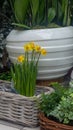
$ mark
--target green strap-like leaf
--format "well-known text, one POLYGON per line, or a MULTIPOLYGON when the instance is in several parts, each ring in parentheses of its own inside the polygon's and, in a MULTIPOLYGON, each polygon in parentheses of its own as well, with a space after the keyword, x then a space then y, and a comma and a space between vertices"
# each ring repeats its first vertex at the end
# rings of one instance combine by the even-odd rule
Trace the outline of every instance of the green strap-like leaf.
POLYGON ((35 22, 36 17, 38 13, 39 7, 39 0, 30 0, 31 9, 32 13, 32 24, 36 23, 35 22))
POLYGON ((49 23, 53 20, 56 14, 55 9, 54 8, 50 8, 48 11, 48 19, 49 23))
POLYGON ((14 25, 18 27, 29 29, 31 28, 26 25, 17 23, 12 23, 12 25, 14 25))
POLYGON ((27 12, 29 1, 27 0, 15 0, 14 5, 15 15, 17 22, 22 23, 24 23, 24 20, 27 12))
POLYGON ((69 13, 68 10, 69 12, 68 8, 69 4, 68 6, 68 0, 62 0, 62 5, 63 17, 64 17, 63 20, 63 26, 65 26, 69 20, 69 16, 68 15, 69 13))
POLYGON ((47 23, 45 21, 46 17, 45 19, 46 14, 45 7, 46 7, 45 4, 45 0, 41 0, 39 4, 38 17, 37 16, 38 20, 36 19, 38 24, 39 24, 42 23, 40 24, 47 23), (42 14, 43 14, 43 15, 42 16, 42 14))

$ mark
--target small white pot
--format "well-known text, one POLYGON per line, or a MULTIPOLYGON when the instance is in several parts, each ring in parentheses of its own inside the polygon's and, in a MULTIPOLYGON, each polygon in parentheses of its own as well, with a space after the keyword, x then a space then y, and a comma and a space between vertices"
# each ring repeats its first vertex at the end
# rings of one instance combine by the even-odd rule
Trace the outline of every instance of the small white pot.
POLYGON ((24 53, 23 46, 26 43, 30 41, 33 41, 46 49, 48 53, 47 54, 45 57, 41 56, 39 63, 38 72, 37 80, 38 79, 52 79, 61 77, 67 74, 68 70, 73 66, 73 27, 69 26, 71 27, 58 28, 46 29, 29 30, 22 31, 20 30, 12 30, 8 36, 6 40, 7 42, 7 50, 9 54, 9 56, 12 62, 14 62, 16 61, 16 57, 24 53))

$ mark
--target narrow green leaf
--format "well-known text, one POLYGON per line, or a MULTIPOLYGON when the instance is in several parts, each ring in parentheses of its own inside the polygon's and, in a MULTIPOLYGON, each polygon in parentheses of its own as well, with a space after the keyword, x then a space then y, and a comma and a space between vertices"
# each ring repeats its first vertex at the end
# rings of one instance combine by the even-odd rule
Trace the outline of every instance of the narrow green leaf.
POLYGON ((55 17, 56 13, 54 8, 50 8, 48 11, 48 21, 49 23, 52 22, 52 21, 55 17))
POLYGON ((25 18, 27 13, 28 8, 29 0, 15 0, 14 5, 15 16, 18 23, 24 23, 25 18))
POLYGON ((12 25, 14 25, 18 27, 27 28, 25 29, 29 29, 31 28, 27 26, 27 25, 15 23, 12 23, 12 25))
POLYGON ((41 0, 39 4, 39 7, 37 19, 36 19, 38 24, 42 24, 47 22, 44 21, 46 20, 45 16, 46 17, 45 4, 45 0, 41 0), (42 14, 43 14, 43 15, 42 16, 42 14))
POLYGON ((38 13, 39 7, 39 0, 31 0, 30 2, 32 14, 32 24, 34 25, 36 21, 35 21, 38 13), (36 5, 36 6, 35 7, 35 5, 36 5))
POLYGON ((57 8, 58 0, 52 0, 52 6, 56 11, 57 13, 57 8))
POLYGON ((63 26, 65 26, 67 22, 68 9, 68 0, 64 0, 66 1, 62 0, 62 5, 63 17, 64 17, 63 20, 63 26))

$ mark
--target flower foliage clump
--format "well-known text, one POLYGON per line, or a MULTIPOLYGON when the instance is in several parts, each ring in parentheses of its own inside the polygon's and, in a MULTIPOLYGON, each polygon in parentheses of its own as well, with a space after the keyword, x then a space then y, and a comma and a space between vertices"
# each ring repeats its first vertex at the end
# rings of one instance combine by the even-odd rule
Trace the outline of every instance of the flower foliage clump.
POLYGON ((73 88, 70 88, 69 90, 65 92, 65 93, 62 97, 60 102, 59 103, 57 107, 56 105, 56 108, 52 111, 51 111, 50 115, 56 117, 61 123, 66 124, 70 124, 73 125, 73 88), (72 121, 72 124, 71 123, 72 121))
POLYGON ((39 59, 41 55, 46 55, 46 50, 42 48, 38 45, 33 42, 28 42, 30 43, 26 43, 24 46, 24 55, 20 55, 17 59, 17 63, 14 64, 14 68, 11 68, 12 79, 14 84, 14 86, 18 93, 20 93, 22 95, 29 96, 33 96, 35 92, 36 80, 37 75, 37 71, 39 59))
POLYGON ((41 97, 41 101, 39 105, 40 110, 43 114, 44 113, 45 116, 51 120, 54 120, 55 122, 59 122, 59 123, 71 125, 73 126, 73 88, 63 86, 62 84, 55 82, 51 83, 51 84, 54 89, 54 90, 50 95, 48 94, 42 94, 41 97))

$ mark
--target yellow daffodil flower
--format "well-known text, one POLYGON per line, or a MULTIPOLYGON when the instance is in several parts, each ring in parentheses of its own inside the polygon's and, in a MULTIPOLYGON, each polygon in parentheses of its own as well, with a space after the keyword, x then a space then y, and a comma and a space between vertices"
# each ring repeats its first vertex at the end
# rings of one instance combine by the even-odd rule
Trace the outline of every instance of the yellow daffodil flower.
POLYGON ((30 45, 31 44, 28 44, 24 45, 24 51, 28 51, 27 52, 31 50, 30 45))
POLYGON ((25 56, 21 55, 17 58, 18 62, 22 62, 21 63, 24 61, 24 57, 25 56))
POLYGON ((47 53, 45 49, 41 49, 41 53, 42 55, 46 55, 47 53))
POLYGON ((39 45, 35 45, 35 50, 36 52, 40 52, 41 51, 41 47, 39 45))
POLYGON ((35 43, 33 42, 31 42, 29 43, 31 50, 34 50, 35 48, 35 43))

